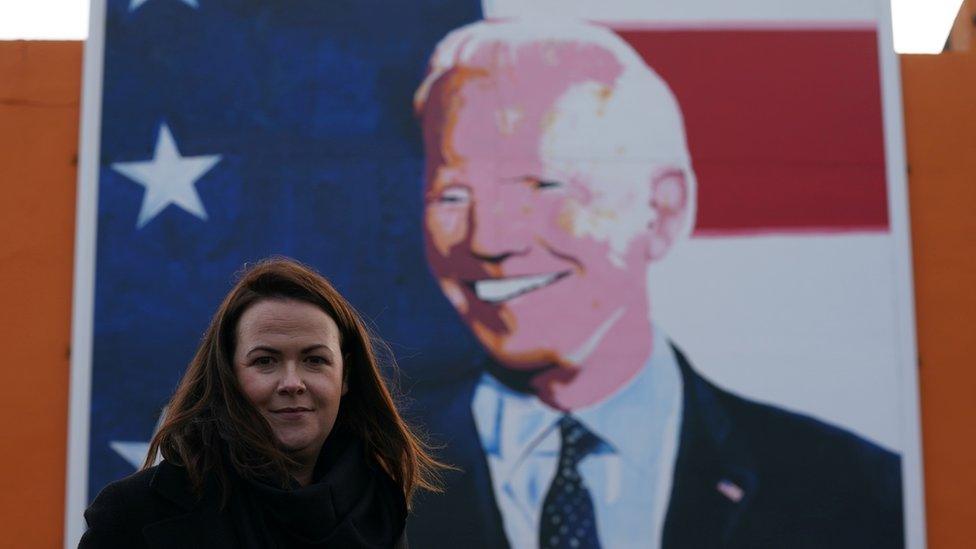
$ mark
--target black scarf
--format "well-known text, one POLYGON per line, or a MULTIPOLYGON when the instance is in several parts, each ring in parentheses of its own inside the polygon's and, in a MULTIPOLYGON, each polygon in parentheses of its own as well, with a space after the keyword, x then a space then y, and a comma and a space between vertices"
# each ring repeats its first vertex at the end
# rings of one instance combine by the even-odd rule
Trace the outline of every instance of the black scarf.
POLYGON ((235 476, 235 488, 227 507, 242 548, 318 548, 327 547, 384 549, 394 547, 403 534, 406 515, 406 504, 402 492, 389 476, 367 458, 362 441, 351 435, 334 431, 325 442, 316 463, 312 482, 303 488, 295 482, 287 489, 277 488, 265 483, 235 476))

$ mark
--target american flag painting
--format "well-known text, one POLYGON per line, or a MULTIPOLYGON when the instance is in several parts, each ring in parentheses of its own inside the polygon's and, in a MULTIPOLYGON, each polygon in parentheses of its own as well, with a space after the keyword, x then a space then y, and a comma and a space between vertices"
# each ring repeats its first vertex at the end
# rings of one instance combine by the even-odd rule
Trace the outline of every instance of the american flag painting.
POLYGON ((445 342, 468 354, 463 327, 451 322, 453 314, 425 272, 417 216, 402 213, 420 209, 422 159, 411 104, 412 91, 423 74, 430 48, 449 30, 482 17, 477 2, 264 2, 208 0, 112 0, 104 3, 100 25, 104 30, 101 86, 97 170, 97 245, 91 333, 91 407, 85 491, 90 501, 107 482, 132 473, 145 457, 145 445, 215 306, 243 264, 276 253, 305 259, 328 276, 374 320, 442 316, 443 331, 432 332, 401 323, 402 335, 382 326, 389 340, 401 343, 403 359, 436 341, 445 342))

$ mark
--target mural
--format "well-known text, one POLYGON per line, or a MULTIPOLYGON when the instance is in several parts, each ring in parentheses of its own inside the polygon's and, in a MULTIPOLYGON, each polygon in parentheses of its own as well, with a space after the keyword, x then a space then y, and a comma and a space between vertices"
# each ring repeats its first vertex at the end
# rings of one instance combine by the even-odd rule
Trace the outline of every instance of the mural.
POLYGON ((910 293, 906 295, 907 229, 902 222, 903 177, 893 175, 885 99, 895 92, 885 83, 877 20, 793 25, 662 24, 643 13, 595 23, 592 17, 545 17, 493 2, 232 2, 225 0, 110 0, 92 10, 105 27, 93 30, 85 83, 100 82, 100 96, 85 98, 85 126, 97 136, 82 161, 83 192, 97 193, 97 211, 79 215, 79 231, 89 230, 98 254, 77 259, 94 279, 87 325, 75 323, 75 343, 90 341, 91 351, 72 365, 90 385, 74 385, 73 413, 89 426, 72 432, 72 449, 85 465, 69 478, 68 540, 82 532, 81 511, 104 485, 139 468, 158 418, 213 311, 242 265, 272 254, 287 254, 319 268, 372 322, 394 350, 407 416, 424 428, 443 459, 459 468, 445 475, 445 492, 420 497, 407 529, 416 547, 700 547, 721 546, 902 547, 921 537, 919 450, 914 394, 910 293))

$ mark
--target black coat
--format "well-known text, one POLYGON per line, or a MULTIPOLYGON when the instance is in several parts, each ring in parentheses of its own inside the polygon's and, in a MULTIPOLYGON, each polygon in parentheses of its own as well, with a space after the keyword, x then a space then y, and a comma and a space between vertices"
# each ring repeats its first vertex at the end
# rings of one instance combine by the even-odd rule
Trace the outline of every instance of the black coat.
POLYGON ((189 491, 189 481, 184 469, 165 462, 107 485, 99 494, 84 514, 89 527, 82 538, 78 548, 166 548, 185 547, 232 548, 238 545, 232 522, 227 514, 219 511, 219 490, 209 489, 199 501, 189 491))
MULTIPOLYGON (((220 504, 220 491, 215 482, 208 483, 202 498, 198 499, 191 493, 188 478, 184 469, 164 461, 158 465, 107 485, 99 494, 84 514, 89 527, 79 545, 79 549, 128 548, 181 548, 232 549, 240 546, 232 517, 220 504)), ((399 549, 407 549, 405 534, 395 546, 399 549)))
MULTIPOLYGON (((737 397, 710 384, 695 372, 681 353, 677 353, 683 381, 684 406, 672 491, 663 531, 662 548, 800 548, 863 549, 902 548, 903 534, 900 457, 843 430, 806 417, 737 397), (717 488, 721 481, 730 482, 742 490, 734 500, 717 488)), ((471 412, 471 399, 478 379, 468 379, 413 393, 437 442, 444 444, 443 459, 464 471, 447 473, 444 494, 425 494, 416 502, 408 526, 412 546, 427 548, 495 549, 508 547, 486 462, 471 412)))

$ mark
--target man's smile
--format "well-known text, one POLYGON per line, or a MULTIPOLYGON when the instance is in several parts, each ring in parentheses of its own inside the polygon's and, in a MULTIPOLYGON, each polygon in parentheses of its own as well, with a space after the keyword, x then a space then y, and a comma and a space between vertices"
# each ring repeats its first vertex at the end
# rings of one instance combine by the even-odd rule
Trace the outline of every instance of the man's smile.
POLYGON ((570 274, 569 270, 561 272, 533 275, 483 279, 468 282, 469 287, 473 289, 478 299, 490 303, 499 303, 538 289, 548 286, 570 274))

